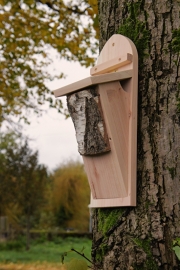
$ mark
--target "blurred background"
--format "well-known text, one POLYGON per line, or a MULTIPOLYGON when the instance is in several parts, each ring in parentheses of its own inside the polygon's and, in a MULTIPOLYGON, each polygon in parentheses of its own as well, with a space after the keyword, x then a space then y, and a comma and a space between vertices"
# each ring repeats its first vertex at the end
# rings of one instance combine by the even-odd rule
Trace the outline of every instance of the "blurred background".
MULTIPOLYGON (((90 192, 81 157, 78 153, 74 127, 68 115, 66 104, 66 98, 55 99, 51 91, 89 76, 90 67, 95 63, 98 49, 98 30, 97 1, 93 0, 56 1, 28 0, 14 1, 0 1, 0 31, 1 35, 0 48, 0 144, 0 269, 68 269, 63 265, 64 260, 71 264, 71 259, 79 256, 77 251, 72 252, 72 247, 84 255, 82 259, 90 264, 91 242, 91 222, 89 208, 90 192)), ((77 265, 78 261, 73 261, 72 265, 77 265)), ((84 265, 82 269, 87 269, 87 264, 84 265)))

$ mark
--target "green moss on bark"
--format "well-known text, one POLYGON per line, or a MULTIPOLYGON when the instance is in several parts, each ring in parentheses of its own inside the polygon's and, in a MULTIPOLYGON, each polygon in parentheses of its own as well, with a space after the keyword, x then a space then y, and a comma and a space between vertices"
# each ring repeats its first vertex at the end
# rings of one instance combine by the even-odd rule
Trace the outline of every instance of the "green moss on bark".
MULTIPOLYGON (((140 1, 136 3, 131 3, 127 5, 128 11, 128 17, 125 18, 122 23, 118 31, 118 33, 123 35, 127 37, 133 41, 137 49, 139 57, 139 65, 142 66, 144 57, 147 56, 149 40, 150 38, 150 32, 147 28, 146 22, 142 21, 139 20, 138 17, 140 13, 141 9, 142 1, 140 1)), ((144 16, 147 21, 147 15, 144 11, 144 16)))
POLYGON ((158 267, 154 260, 153 255, 151 249, 151 244, 150 240, 144 240, 136 238, 134 238, 133 241, 135 244, 145 252, 147 256, 146 258, 145 267, 144 265, 142 266, 134 266, 134 269, 141 270, 145 269, 152 270, 158 270, 158 267))
POLYGON ((102 243, 99 247, 97 252, 96 255, 96 261, 98 262, 102 262, 103 258, 106 254, 108 250, 108 245, 104 243, 102 243))
POLYGON ((118 220, 122 215, 124 211, 124 209, 122 208, 115 209, 109 208, 110 209, 105 208, 103 209, 98 209, 98 221, 99 219, 98 226, 98 230, 101 231, 104 236, 105 236, 110 229, 116 224, 118 220))
POLYGON ((172 41, 170 45, 169 45, 172 50, 173 53, 178 54, 180 53, 180 29, 177 29, 173 31, 172 36, 172 41))
POLYGON ((168 167, 168 170, 171 176, 172 180, 173 180, 176 175, 176 168, 174 167, 168 167))

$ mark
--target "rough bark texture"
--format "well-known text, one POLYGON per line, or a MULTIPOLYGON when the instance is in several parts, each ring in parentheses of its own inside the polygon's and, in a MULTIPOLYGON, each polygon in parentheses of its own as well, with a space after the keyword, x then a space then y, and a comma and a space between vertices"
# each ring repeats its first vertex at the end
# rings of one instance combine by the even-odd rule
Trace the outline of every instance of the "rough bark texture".
POLYGON ((99 95, 97 89, 85 89, 73 94, 67 96, 67 101, 68 109, 73 121, 75 127, 76 133, 76 137, 78 144, 78 150, 81 155, 95 155, 104 153, 110 151, 110 147, 102 112, 99 95))
POLYGON ((180 1, 170 0, 99 0, 100 38, 100 50, 113 33, 117 33, 119 28, 124 32, 127 28, 127 36, 130 25, 132 32, 139 31, 135 37, 134 43, 138 46, 140 62, 139 77, 138 110, 138 164, 137 181, 138 185, 137 194, 137 207, 133 208, 105 209, 97 209, 93 211, 93 242, 92 257, 98 269, 118 270, 137 269, 180 269, 180 265, 173 250, 173 240, 180 238, 180 117, 179 104, 180 97, 179 56, 169 47, 172 41, 173 30, 179 29, 180 25, 179 13, 180 9, 180 1), (141 43, 143 33, 145 38, 149 37, 145 48, 146 42, 141 43))

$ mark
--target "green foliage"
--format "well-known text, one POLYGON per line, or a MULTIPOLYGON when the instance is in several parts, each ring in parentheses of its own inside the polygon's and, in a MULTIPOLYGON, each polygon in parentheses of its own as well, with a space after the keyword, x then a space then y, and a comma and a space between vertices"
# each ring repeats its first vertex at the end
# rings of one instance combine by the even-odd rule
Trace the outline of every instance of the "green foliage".
POLYGON ((180 238, 176 238, 173 242, 173 249, 179 261, 180 259, 180 238))
POLYGON ((70 162, 57 168, 53 176, 54 181, 53 196, 53 210, 55 214, 58 226, 69 227, 81 230, 87 231, 89 224, 89 212, 88 208, 90 192, 87 178, 82 164, 78 162, 70 162))
POLYGON ((0 0, 0 54, 1 56, 0 69, 4 71, 0 73, 0 96, 2 100, 0 107, 0 123, 5 120, 11 121, 11 116, 18 116, 22 119, 28 121, 27 117, 24 109, 31 109, 38 114, 39 106, 48 100, 50 107, 54 107, 61 111, 62 105, 60 100, 54 99, 47 86, 46 82, 63 76, 63 69, 55 75, 48 72, 47 68, 51 62, 50 52, 56 54, 59 59, 62 58, 69 60, 78 61, 83 65, 88 66, 94 62, 94 58, 90 55, 94 54, 97 48, 96 35, 97 1, 80 0, 74 1, 52 0, 47 1, 41 0, 23 0, 19 1, 5 0, 0 0))
POLYGON ((180 246, 174 246, 173 249, 174 250, 176 255, 179 261, 180 259, 180 246))
POLYGON ((150 37, 150 33, 146 26, 146 22, 145 21, 141 21, 137 18, 140 13, 140 9, 141 3, 143 1, 139 1, 135 3, 133 2, 128 4, 128 17, 125 17, 118 31, 118 33, 123 35, 127 37, 133 41, 137 49, 139 57, 139 63, 140 67, 141 67, 143 63, 143 59, 147 54, 148 45, 150 37))
POLYGON ((0 173, 1 176, 0 181, 0 199, 1 205, 0 214, 8 214, 9 218, 14 219, 20 224, 22 225, 26 224, 27 232, 27 241, 32 219, 41 206, 44 202, 44 193, 46 185, 48 178, 47 174, 47 170, 45 166, 38 163, 38 152, 33 152, 29 147, 27 141, 23 141, 22 137, 18 138, 15 134, 11 133, 9 134, 1 135, 0 140, 0 162, 1 166, 0 173))
POLYGON ((11 240, 9 241, 0 243, 0 251, 5 251, 16 250, 18 251, 23 249, 25 245, 25 242, 23 241, 15 240, 11 240))
POLYGON ((98 209, 98 221, 99 219, 98 226, 98 230, 100 230, 103 234, 104 235, 115 225, 118 220, 122 215, 124 211, 122 208, 114 209, 110 209, 107 208, 103 209, 98 209))
POLYGON ((15 183, 14 186, 14 202, 18 204, 21 210, 22 214, 27 215, 32 215, 37 209, 43 200, 43 192, 44 188, 47 178, 47 172, 46 168, 42 165, 38 164, 38 152, 33 153, 29 147, 27 141, 23 145, 18 145, 18 149, 12 148, 14 149, 8 148, 6 154, 6 165, 8 169, 9 173, 9 177, 13 178, 11 181, 15 183))
POLYGON ((14 133, 10 133, 8 134, 0 134, 0 215, 5 215, 5 209, 7 205, 13 202, 14 202, 14 197, 15 183, 9 167, 9 161, 8 163, 9 158, 9 154, 12 148, 17 149, 18 147, 18 140, 17 142, 18 137, 14 133))

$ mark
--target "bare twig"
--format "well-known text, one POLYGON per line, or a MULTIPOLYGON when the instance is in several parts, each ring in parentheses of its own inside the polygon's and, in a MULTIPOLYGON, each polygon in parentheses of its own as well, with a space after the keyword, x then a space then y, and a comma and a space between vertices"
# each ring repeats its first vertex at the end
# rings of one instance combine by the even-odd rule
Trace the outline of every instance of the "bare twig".
POLYGON ((81 253, 74 249, 74 248, 70 248, 72 249, 70 250, 75 252, 84 258, 92 264, 92 261, 87 258, 84 254, 85 253, 81 253))

